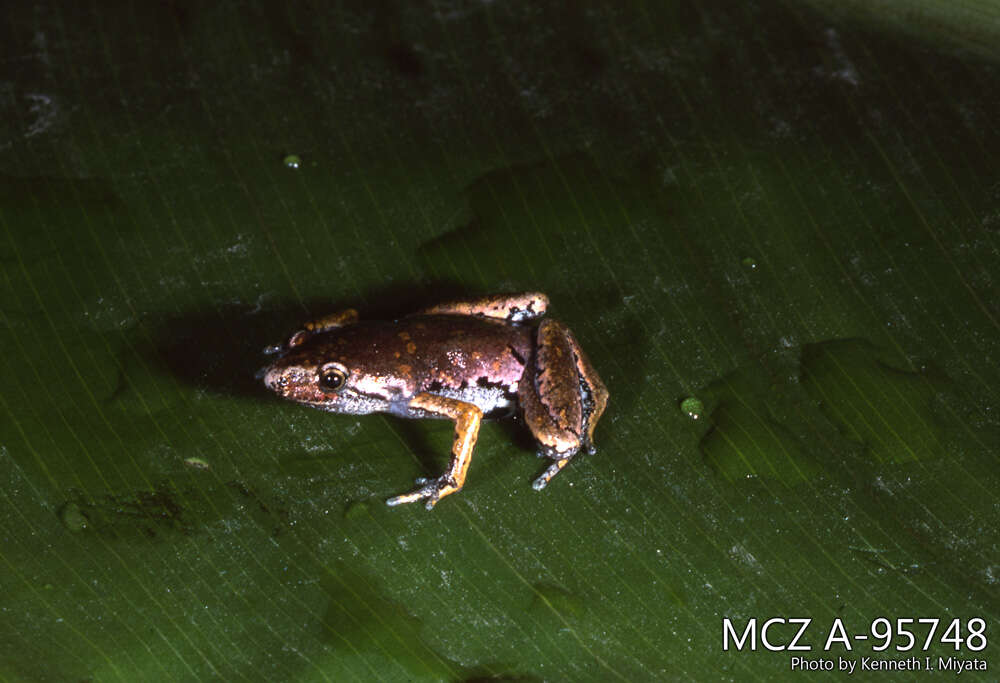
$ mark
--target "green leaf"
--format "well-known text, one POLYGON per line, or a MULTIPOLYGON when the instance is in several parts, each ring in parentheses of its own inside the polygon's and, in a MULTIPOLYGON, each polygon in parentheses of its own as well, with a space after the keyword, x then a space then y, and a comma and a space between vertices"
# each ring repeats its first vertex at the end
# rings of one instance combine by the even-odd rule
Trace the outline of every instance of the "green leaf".
POLYGON ((996 5, 907 2, 885 10, 814 3, 393 3, 306 7, 125 3, 113 9, 57 3, 8 10, 0 64, 0 539, 0 678, 9 680, 543 680, 770 679, 792 669, 790 652, 723 650, 723 619, 811 618, 809 658, 989 658, 971 638, 958 650, 940 639, 951 619, 960 619, 962 639, 1000 617, 998 534, 1000 197, 996 5), (465 488, 428 512, 419 506, 386 507, 384 500, 445 469, 454 431, 448 422, 331 415, 278 400, 256 378, 266 347, 287 338, 304 320, 350 306, 368 318, 389 318, 455 296, 530 289, 549 294, 552 314, 571 328, 610 390, 609 410, 596 429, 597 455, 577 458, 540 494, 530 484, 546 467, 519 421, 484 423, 465 488), (879 638, 821 649, 835 618, 852 634, 867 632, 878 618, 944 620, 925 653, 926 628, 914 625, 918 648, 877 653, 879 638))

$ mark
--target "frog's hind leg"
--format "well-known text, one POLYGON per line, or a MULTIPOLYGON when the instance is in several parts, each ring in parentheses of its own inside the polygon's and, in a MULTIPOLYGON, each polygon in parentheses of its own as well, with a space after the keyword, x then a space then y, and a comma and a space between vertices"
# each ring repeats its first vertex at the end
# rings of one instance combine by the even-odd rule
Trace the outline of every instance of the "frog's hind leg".
POLYGON ((537 292, 522 292, 524 293, 488 295, 481 297, 442 303, 417 311, 411 315, 453 315, 485 317, 515 322, 530 320, 543 316, 547 310, 548 298, 544 294, 537 292))
POLYGON ((546 471, 533 482, 532 486, 534 490, 539 491, 546 487, 551 480, 557 474, 569 463, 573 456, 571 455, 554 461, 546 470, 546 471))
POLYGON ((541 490, 582 449, 593 454, 593 431, 607 404, 608 392, 570 331, 565 325, 555 320, 543 320, 538 329, 535 362, 520 384, 518 391, 527 425, 540 445, 539 454, 554 460, 545 473, 534 482, 534 489, 541 490))

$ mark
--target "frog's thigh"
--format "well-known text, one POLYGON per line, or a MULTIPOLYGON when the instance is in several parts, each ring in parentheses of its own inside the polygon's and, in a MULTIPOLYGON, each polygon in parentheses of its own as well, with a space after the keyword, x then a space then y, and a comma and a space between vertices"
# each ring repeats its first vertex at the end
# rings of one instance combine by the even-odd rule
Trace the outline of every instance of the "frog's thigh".
POLYGON ((455 437, 452 450, 452 460, 446 476, 450 479, 448 486, 439 492, 439 498, 454 492, 463 487, 474 447, 476 443, 482 416, 482 410, 473 404, 450 398, 423 392, 415 396, 410 402, 410 406, 452 419, 455 423, 455 437))
POLYGON ((607 390, 569 329, 557 320, 545 320, 539 326, 537 338, 537 352, 533 379, 519 393, 529 427, 551 457, 561 458, 573 454, 582 447, 589 451, 593 450, 592 440, 595 426, 605 409, 608 398, 607 390))
POLYGON ((544 315, 548 306, 548 298, 544 294, 537 292, 523 292, 525 293, 491 295, 475 298, 442 303, 419 311, 412 315, 458 315, 487 317, 515 322, 534 319, 544 315))
POLYGON ((585 433, 584 446, 589 452, 593 452, 593 435, 596 425, 606 408, 609 397, 609 392, 590 362, 588 358, 569 330, 560 324, 567 336, 567 341, 573 353, 580 384, 580 392, 583 403, 583 417, 585 433))
POLYGON ((584 430, 584 408, 574 354, 574 348, 569 331, 564 325, 554 320, 543 320, 537 332, 536 357, 531 378, 519 384, 518 391, 527 425, 550 458, 566 458, 572 456, 581 447, 584 430))

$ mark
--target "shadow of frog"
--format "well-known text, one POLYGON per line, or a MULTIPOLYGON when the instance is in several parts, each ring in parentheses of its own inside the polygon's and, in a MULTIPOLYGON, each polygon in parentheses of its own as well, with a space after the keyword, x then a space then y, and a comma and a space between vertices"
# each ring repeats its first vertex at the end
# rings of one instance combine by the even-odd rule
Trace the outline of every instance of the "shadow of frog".
POLYGON ((306 321, 346 308, 361 310, 364 319, 394 319, 405 315, 429 302, 458 295, 456 287, 435 284, 421 288, 410 285, 398 285, 380 290, 366 296, 365 300, 339 300, 312 298, 302 303, 282 302, 266 308, 242 304, 228 305, 208 310, 196 310, 163 319, 153 330, 152 345, 145 354, 153 364, 185 383, 207 391, 240 396, 275 397, 260 381, 260 371, 274 360, 265 352, 271 347, 283 345, 306 321))

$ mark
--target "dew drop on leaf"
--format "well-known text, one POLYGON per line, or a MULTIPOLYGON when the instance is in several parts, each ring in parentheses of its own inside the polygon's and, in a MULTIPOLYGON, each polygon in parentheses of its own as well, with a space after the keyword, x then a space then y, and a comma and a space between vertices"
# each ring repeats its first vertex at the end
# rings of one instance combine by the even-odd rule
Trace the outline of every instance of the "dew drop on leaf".
POLYGON ((680 405, 680 410, 693 420, 698 420, 704 412, 704 406, 701 400, 693 396, 683 399, 680 405))

